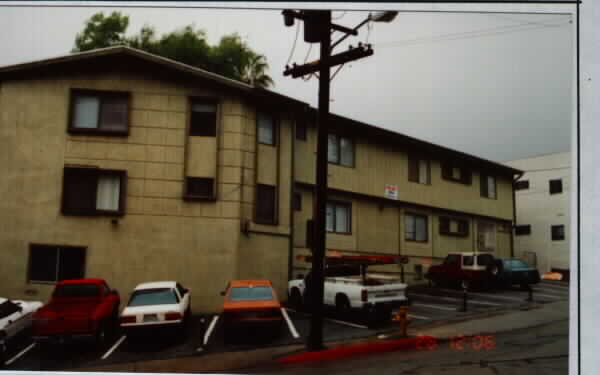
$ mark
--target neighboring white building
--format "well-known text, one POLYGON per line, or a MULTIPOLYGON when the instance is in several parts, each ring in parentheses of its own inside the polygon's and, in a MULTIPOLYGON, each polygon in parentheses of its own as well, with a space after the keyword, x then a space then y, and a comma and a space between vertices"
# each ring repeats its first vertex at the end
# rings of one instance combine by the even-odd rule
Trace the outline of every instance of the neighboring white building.
POLYGON ((518 181, 515 188, 516 200, 516 220, 514 249, 516 257, 521 257, 536 265, 540 272, 560 271, 566 273, 568 278, 570 251, 569 247, 570 205, 571 152, 548 154, 506 162, 504 163, 510 166, 526 172, 518 181))

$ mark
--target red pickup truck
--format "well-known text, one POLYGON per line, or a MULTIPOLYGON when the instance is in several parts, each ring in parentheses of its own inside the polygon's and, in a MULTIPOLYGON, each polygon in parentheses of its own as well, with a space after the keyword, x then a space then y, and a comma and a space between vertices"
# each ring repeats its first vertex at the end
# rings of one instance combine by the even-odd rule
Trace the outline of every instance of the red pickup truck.
POLYGON ((35 313, 33 317, 32 332, 33 339, 37 342, 56 342, 60 343, 74 339, 93 339, 98 344, 103 344, 110 333, 115 332, 118 325, 118 318, 120 299, 118 292, 110 289, 105 280, 89 278, 91 279, 66 280, 58 282, 49 302, 35 313))

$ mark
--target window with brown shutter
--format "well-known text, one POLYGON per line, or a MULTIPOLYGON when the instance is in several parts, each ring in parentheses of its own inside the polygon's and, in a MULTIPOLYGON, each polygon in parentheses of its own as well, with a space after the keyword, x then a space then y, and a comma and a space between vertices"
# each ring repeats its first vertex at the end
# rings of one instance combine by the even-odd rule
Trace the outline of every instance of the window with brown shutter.
POLYGON ((65 215, 77 215, 81 216, 100 215, 124 215, 126 171, 108 170, 96 168, 64 167, 63 186, 61 212, 65 215))
POLYGON ((276 201, 277 195, 275 186, 257 184, 256 187, 256 196, 255 223, 274 225, 276 224, 276 201))
POLYGON ((419 178, 419 170, 418 159, 417 159, 413 157, 409 157, 408 164, 408 180, 412 182, 418 182, 419 178))
POLYGON ((445 217, 439 217, 439 233, 443 235, 455 236, 459 236, 463 237, 469 235, 469 224, 468 220, 455 218, 445 217))
POLYGON ((101 135, 128 135, 129 129, 129 92, 114 92, 79 89, 71 90, 70 105, 70 112, 68 128, 68 132, 72 134, 101 135))
POLYGON ((472 173, 469 168, 457 166, 456 164, 444 163, 442 166, 442 177, 443 179, 468 185, 472 185, 472 173))

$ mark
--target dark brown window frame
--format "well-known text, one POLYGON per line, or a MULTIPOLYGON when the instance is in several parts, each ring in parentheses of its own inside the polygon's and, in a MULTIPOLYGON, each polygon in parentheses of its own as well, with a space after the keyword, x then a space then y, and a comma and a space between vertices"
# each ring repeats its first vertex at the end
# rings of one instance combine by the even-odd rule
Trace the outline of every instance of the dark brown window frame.
POLYGON ((294 192, 293 194, 292 207, 294 211, 301 211, 302 209, 302 194, 299 192, 294 192))
POLYGON ((515 228, 515 236, 530 235, 531 233, 531 225, 529 224, 525 224, 527 225, 516 225, 515 228))
POLYGON ((213 138, 218 136, 219 130, 219 112, 220 102, 217 98, 193 96, 188 98, 189 107, 188 122, 187 135, 191 137, 209 137, 213 138), (193 104, 210 104, 215 106, 215 112, 214 135, 198 135, 192 134, 192 115, 194 111, 192 109, 193 104))
POLYGON ((465 219, 447 216, 439 216, 439 234, 448 236, 461 237, 468 237, 470 233, 469 226, 470 224, 468 219, 465 219), (450 231, 451 221, 457 222, 458 230, 457 232, 450 231))
POLYGON ((559 194, 563 193, 563 189, 562 178, 560 179, 555 179, 549 180, 549 193, 550 195, 559 194), (558 187, 556 186, 557 182, 559 184, 558 187), (555 185, 554 189, 553 187, 553 182, 555 185))
POLYGON ((554 241, 563 241, 566 239, 565 226, 564 224, 561 224, 557 225, 551 225, 551 240, 554 241), (554 231, 559 229, 562 228, 562 236, 558 236, 558 235, 559 234, 554 231))
POLYGON ((295 127, 295 138, 296 140, 305 141, 307 140, 308 128, 307 124, 305 119, 300 119, 296 122, 295 127))
POLYGON ((423 185, 431 185, 431 160, 427 158, 409 153, 408 158, 408 181, 411 182, 423 185), (419 182, 420 170, 420 161, 425 161, 427 164, 427 182, 419 182), (412 173, 416 167, 416 176, 412 173))
POLYGON ((279 207, 278 200, 279 202, 278 185, 260 184, 256 184, 255 193, 255 201, 254 218, 254 222, 258 224, 269 225, 278 225, 278 215, 279 207), (258 206, 259 202, 258 201, 259 187, 265 187, 272 188, 274 193, 273 212, 273 217, 270 219, 266 219, 258 216, 258 206))
POLYGON ((279 133, 280 133, 279 129, 280 121, 279 117, 270 111, 264 110, 258 110, 256 114, 256 140, 257 144, 268 146, 277 147, 279 142, 279 133), (259 130, 259 123, 258 119, 259 115, 260 114, 266 115, 272 118, 273 122, 273 143, 268 143, 260 141, 259 130))
POLYGON ((520 181, 516 181, 514 185, 514 189, 515 191, 524 190, 528 190, 530 187, 529 180, 522 180, 520 181))
POLYGON ((329 161, 329 151, 327 151, 327 160, 329 164, 331 164, 342 167, 351 168, 355 168, 356 164, 356 143, 354 139, 346 136, 333 133, 329 133, 327 141, 329 146, 329 136, 334 135, 337 139, 337 161, 329 161), (351 165, 342 164, 341 159, 341 140, 342 138, 348 141, 352 146, 352 161, 351 165))
POLYGON ((416 226, 415 229, 415 239, 407 238, 408 232, 406 232, 406 223, 404 223, 403 227, 404 235, 403 237, 405 242, 427 243, 429 242, 429 219, 428 215, 412 212, 405 212, 404 215, 404 219, 405 221, 407 216, 412 216, 416 218, 423 218, 425 221, 425 226, 426 224, 425 230, 426 238, 423 240, 417 240, 416 237, 416 226))
MULTIPOLYGON (((125 170, 101 169, 96 167, 70 166, 65 166, 63 170, 63 183, 61 197, 61 213, 66 216, 123 216, 125 212, 126 197, 127 171, 125 170), (65 189, 69 172, 78 173, 74 171, 93 173, 97 179, 101 175, 117 175, 120 177, 119 192, 119 210, 114 211, 94 209, 88 210, 76 210, 66 209, 65 205, 66 199, 66 191, 65 189)), ((96 180, 96 189, 94 194, 96 194, 98 185, 96 180)))
POLYGON ((483 198, 497 200, 498 198, 497 181, 497 177, 489 174, 481 173, 480 176, 480 196, 483 198), (494 180, 494 190, 495 196, 493 197, 488 196, 489 191, 488 190, 488 177, 492 177, 494 180))
POLYGON ((215 178, 211 177, 206 177, 186 176, 184 182, 184 189, 183 200, 188 201, 216 201, 216 183, 215 178), (189 189, 188 182, 189 184, 189 179, 201 179, 212 180, 212 191, 210 196, 205 196, 190 194, 189 189))
MULTIPOLYGON (((333 221, 334 225, 334 229, 330 231, 326 227, 326 232, 329 233, 345 235, 352 235, 352 202, 343 201, 339 200, 327 200, 326 205, 332 204, 334 208, 334 216, 333 221), (347 220, 348 230, 347 232, 337 231, 336 225, 335 225, 337 221, 335 217, 336 213, 336 206, 341 206, 347 208, 348 212, 348 216, 347 220)), ((325 222, 325 226, 327 226, 326 224, 325 222)))
MULTIPOLYGON (((83 250, 84 254, 82 268, 82 274, 84 278, 86 274, 87 258, 87 246, 60 245, 50 244, 34 243, 30 243, 28 255, 26 281, 30 284, 41 284, 54 285, 58 280, 52 281, 36 280, 31 280, 31 274, 32 260, 33 248, 37 246, 52 247, 59 249, 79 249, 83 250)), ((56 260, 60 261, 60 257, 56 260)), ((58 279, 58 275, 55 277, 58 279)))
MULTIPOLYGON (((128 136, 130 131, 131 123, 131 93, 126 91, 119 91, 97 90, 89 89, 73 88, 70 90, 69 101, 69 112, 67 128, 67 133, 74 135, 120 136, 128 136), (102 108, 103 98, 117 97, 121 97, 125 98, 127 109, 127 117, 126 130, 106 130, 99 128, 80 128, 73 126, 75 106, 74 101, 75 97, 79 95, 94 96, 99 98, 100 102, 98 117, 100 116, 102 112, 102 108)), ((98 122, 100 125, 100 119, 98 118, 98 122)))
POLYGON ((442 163, 441 167, 441 171, 442 179, 449 181, 466 185, 472 185, 472 175, 473 173, 471 169, 466 167, 461 167, 456 164, 458 163, 442 163), (456 178, 452 177, 452 170, 455 168, 460 169, 460 174, 461 174, 460 178, 456 178))

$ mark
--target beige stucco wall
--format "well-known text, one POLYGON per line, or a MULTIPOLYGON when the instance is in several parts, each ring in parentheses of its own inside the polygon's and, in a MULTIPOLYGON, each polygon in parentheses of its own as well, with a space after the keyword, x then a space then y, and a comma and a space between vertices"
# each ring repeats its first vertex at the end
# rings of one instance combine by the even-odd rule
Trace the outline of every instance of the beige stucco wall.
MULTIPOLYGON (((480 171, 473 171, 472 184, 466 185, 441 179, 441 161, 431 154, 431 185, 424 185, 408 181, 408 154, 400 148, 392 148, 375 144, 365 139, 355 139, 355 168, 350 168, 329 163, 328 173, 329 177, 328 181, 329 187, 377 197, 384 197, 385 184, 398 185, 398 200, 478 215, 487 216, 509 220, 513 220, 512 189, 512 179, 497 177, 497 199, 488 199, 480 197, 480 171)), ((316 144, 316 128, 308 127, 307 141, 298 141, 296 147, 296 181, 313 184, 315 180, 316 144)))
MULTIPOLYGON (((218 293, 229 280, 237 278, 243 198, 253 203, 253 194, 239 186, 242 181, 251 185, 253 169, 250 139, 254 134, 247 104, 240 98, 186 84, 146 79, 131 74, 80 76, 73 72, 70 76, 56 79, 2 82, 1 100, 0 147, 5 157, 0 165, 3 181, 0 188, 4 198, 1 204, 0 245, 3 249, 1 291, 5 296, 46 299, 53 286, 30 283, 26 280, 29 243, 87 246, 85 276, 103 277, 124 296, 139 282, 174 278, 193 290, 195 311, 216 310, 223 301, 218 293), (115 226, 110 217, 63 216, 60 212, 63 167, 67 163, 128 171, 126 213, 115 226), (220 98, 219 158, 214 153, 204 158, 194 157, 192 169, 197 172, 213 171, 218 162, 218 200, 214 202, 187 202, 182 200, 184 169, 184 151, 188 98, 191 94, 220 98), (80 88, 129 91, 131 95, 130 136, 124 137, 72 136, 66 132, 70 88, 80 88)), ((287 252, 285 257, 261 267, 283 269, 287 279, 287 252)), ((281 210, 289 209, 289 194, 282 195, 281 210)), ((268 237, 260 245, 270 249, 268 237)), ((291 155, 288 151, 286 159, 289 165, 291 155)), ((289 219, 283 221, 289 230, 289 219)), ((289 191, 289 180, 284 187, 289 191)))

